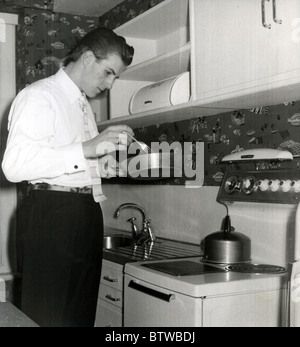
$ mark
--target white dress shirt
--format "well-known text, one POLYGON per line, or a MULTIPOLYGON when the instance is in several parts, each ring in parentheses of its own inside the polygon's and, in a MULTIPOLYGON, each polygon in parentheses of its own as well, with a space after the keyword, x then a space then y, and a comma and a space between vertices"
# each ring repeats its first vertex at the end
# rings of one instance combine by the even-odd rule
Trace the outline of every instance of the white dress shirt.
MULTIPOLYGON (((90 175, 88 162, 84 156, 82 146, 84 139, 84 124, 82 111, 78 100, 82 95, 79 89, 61 68, 55 75, 36 82, 22 90, 15 99, 10 110, 8 126, 9 134, 6 148, 2 164, 3 171, 7 179, 12 182, 28 181, 33 184, 44 182, 50 184, 77 187, 92 186, 92 179, 90 175)), ((90 105, 88 105, 88 115, 93 138, 98 134, 96 123, 90 105)))

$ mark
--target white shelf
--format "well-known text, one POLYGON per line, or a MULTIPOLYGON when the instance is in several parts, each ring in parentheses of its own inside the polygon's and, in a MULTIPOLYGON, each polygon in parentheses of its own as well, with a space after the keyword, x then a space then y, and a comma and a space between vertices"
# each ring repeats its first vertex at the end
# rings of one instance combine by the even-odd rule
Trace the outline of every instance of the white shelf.
POLYGON ((190 61, 191 45, 189 42, 187 45, 177 50, 170 52, 133 66, 128 68, 122 75, 120 79, 124 80, 147 81, 151 81, 155 82, 171 77, 176 76, 180 74, 190 70, 190 61))
POLYGON ((186 26, 189 21, 189 0, 165 0, 164 2, 141 14, 130 21, 119 27, 114 31, 119 35, 135 38, 139 38, 149 40, 157 40, 179 29, 178 28, 186 26))
POLYGON ((199 100, 191 101, 188 103, 176 106, 172 106, 142 113, 117 118, 98 123, 99 131, 111 125, 125 124, 135 128, 139 127, 178 121, 187 119, 207 116, 229 112, 238 109, 248 109, 256 107, 269 106, 275 105, 291 101, 295 101, 299 99, 300 91, 300 74, 294 78, 295 72, 292 73, 274 77, 273 79, 263 79, 259 86, 255 83, 249 83, 246 88, 241 89, 237 88, 230 91, 228 89, 220 90, 216 93, 208 93, 199 100))
POLYGON ((203 117, 228 111, 230 111, 223 108, 215 107, 206 107, 198 106, 190 102, 188 103, 176 106, 172 106, 142 113, 116 118, 109 120, 97 123, 99 132, 103 130, 109 126, 121 124, 125 124, 133 128, 137 128, 147 126, 158 124, 173 122, 199 117, 203 117))

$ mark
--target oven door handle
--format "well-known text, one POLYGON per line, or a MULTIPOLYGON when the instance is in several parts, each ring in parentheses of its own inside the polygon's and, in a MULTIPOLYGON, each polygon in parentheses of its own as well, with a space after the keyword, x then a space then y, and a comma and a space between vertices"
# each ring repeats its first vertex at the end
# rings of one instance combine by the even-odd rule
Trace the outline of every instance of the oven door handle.
POLYGON ((144 286, 137 283, 131 280, 128 286, 128 287, 148 295, 155 297, 159 299, 168 302, 172 302, 170 301, 175 300, 175 295, 173 294, 166 294, 155 290, 144 286))

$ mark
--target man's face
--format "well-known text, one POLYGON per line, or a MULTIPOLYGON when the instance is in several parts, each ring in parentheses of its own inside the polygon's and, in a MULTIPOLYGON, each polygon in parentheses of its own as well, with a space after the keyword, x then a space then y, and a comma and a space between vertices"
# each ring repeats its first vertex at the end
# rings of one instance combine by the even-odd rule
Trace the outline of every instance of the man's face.
POLYGON ((116 78, 120 77, 120 76, 126 68, 120 56, 116 54, 110 54, 106 59, 102 60, 98 60, 94 55, 87 67, 83 85, 83 90, 88 97, 93 98, 103 91, 111 89, 113 85, 116 78))

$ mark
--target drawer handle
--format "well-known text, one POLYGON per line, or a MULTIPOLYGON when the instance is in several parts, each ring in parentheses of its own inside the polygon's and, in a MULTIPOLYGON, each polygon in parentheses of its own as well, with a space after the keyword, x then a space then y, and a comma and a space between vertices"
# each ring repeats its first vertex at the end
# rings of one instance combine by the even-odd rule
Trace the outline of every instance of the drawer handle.
POLYGON ((115 302, 119 302, 122 300, 119 298, 115 298, 111 295, 110 294, 106 295, 106 298, 111 301, 115 302))
POLYGON ((164 301, 169 302, 176 299, 174 294, 166 294, 152 289, 141 285, 133 281, 131 281, 128 286, 128 287, 141 292, 157 298, 164 301))
POLYGON ((118 279, 112 279, 112 278, 108 276, 104 276, 103 279, 108 282, 113 283, 117 283, 118 281, 118 279))

